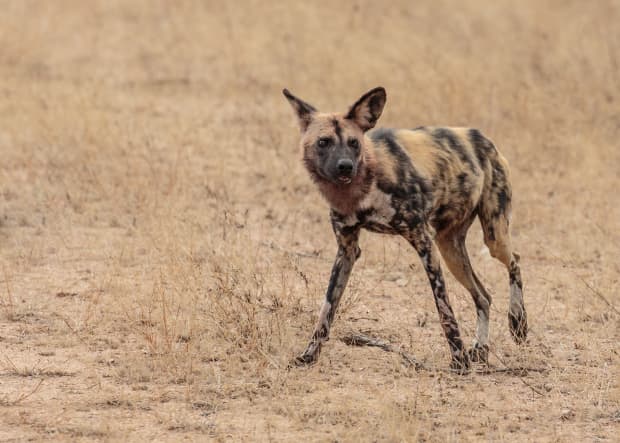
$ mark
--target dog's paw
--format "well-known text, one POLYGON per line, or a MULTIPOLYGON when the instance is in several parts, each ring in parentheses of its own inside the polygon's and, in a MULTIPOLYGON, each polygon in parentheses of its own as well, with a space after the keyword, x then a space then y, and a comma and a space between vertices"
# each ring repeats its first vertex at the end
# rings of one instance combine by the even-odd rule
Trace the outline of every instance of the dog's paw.
POLYGON ((317 359, 317 354, 307 354, 305 353, 295 357, 291 360, 288 366, 289 368, 298 367, 307 367, 312 365, 316 363, 317 359))
POLYGON ((479 343, 475 343, 473 347, 469 351, 469 357, 472 362, 483 363, 488 363, 488 359, 489 349, 488 345, 480 345, 479 343))
POLYGON ((469 355, 465 350, 461 350, 458 354, 453 354, 450 369, 455 372, 463 375, 469 373, 471 365, 469 355))
POLYGON ((510 331, 514 341, 518 344, 522 344, 526 342, 528 330, 528 325, 526 312, 524 310, 516 313, 508 312, 509 325, 510 331))

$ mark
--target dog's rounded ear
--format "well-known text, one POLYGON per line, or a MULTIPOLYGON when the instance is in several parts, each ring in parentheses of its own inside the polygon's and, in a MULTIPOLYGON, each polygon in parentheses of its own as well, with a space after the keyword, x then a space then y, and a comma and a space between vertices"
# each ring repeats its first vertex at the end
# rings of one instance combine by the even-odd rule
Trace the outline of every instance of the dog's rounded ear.
POLYGON ((301 131, 304 132, 312 121, 313 116, 317 111, 313 106, 296 97, 289 92, 288 89, 283 89, 283 93, 295 111, 298 118, 301 131))
POLYGON ((377 121, 381 115, 386 102, 386 90, 382 87, 377 87, 364 94, 359 100, 352 105, 345 118, 352 120, 364 131, 366 131, 374 127, 377 121))

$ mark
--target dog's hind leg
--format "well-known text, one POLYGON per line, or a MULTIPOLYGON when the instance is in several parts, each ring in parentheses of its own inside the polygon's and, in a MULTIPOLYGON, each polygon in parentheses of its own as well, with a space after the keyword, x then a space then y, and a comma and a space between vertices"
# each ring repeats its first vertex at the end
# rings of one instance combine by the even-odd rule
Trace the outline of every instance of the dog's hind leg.
POLYGON ((519 256, 516 252, 512 251, 511 242, 507 221, 503 219, 499 219, 494 221, 484 222, 482 223, 484 231, 485 242, 489 249, 491 255, 504 264, 508 270, 510 286, 510 299, 508 315, 510 332, 516 343, 521 344, 526 340, 528 329, 527 315, 524 304, 522 288, 523 288, 519 263, 519 256))
POLYGON ((466 230, 458 233, 452 233, 439 236, 436 241, 446 264, 454 276, 471 294, 475 304, 477 313, 477 321, 476 336, 470 354, 471 361, 477 361, 486 362, 488 358, 489 314, 490 307, 492 300, 490 295, 486 290, 477 277, 471 265, 466 248, 465 242, 466 230))
POLYGON ((493 185, 480 202, 479 216, 484 234, 484 240, 489 249, 491 255, 505 265, 508 271, 510 286, 510 300, 508 316, 511 334, 516 343, 520 344, 526 341, 528 330, 527 316, 523 298, 523 288, 519 263, 519 255, 512 248, 510 231, 509 227, 511 206, 511 189, 507 178, 508 172, 506 162, 500 157, 493 165, 494 173, 493 185))
POLYGON ((359 227, 352 231, 345 229, 341 231, 334 227, 339 247, 335 261, 333 265, 329 282, 324 301, 320 311, 318 320, 310 341, 305 351, 299 356, 295 358, 295 362, 298 366, 312 364, 317 360, 324 342, 328 341, 331 325, 334 319, 337 308, 346 286, 354 264, 361 252, 358 245, 359 231, 359 227))

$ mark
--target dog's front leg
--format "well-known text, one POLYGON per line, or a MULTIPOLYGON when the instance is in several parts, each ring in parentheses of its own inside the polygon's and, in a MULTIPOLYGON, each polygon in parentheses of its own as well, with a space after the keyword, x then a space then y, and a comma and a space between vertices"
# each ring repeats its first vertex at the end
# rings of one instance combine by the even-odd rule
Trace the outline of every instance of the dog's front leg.
POLYGON ((451 367, 456 370, 463 372, 467 371, 470 367, 470 363, 468 355, 465 351, 455 316, 449 301, 440 265, 439 253, 431 238, 429 230, 421 227, 414 232, 412 232, 408 239, 419 255, 422 261, 431 285, 442 328, 447 339, 450 348, 452 361, 451 367))
POLYGON ((310 341, 305 351, 294 360, 297 365, 306 365, 314 363, 318 357, 322 346, 329 338, 330 328, 335 316, 336 310, 346 286, 354 264, 361 252, 358 245, 359 231, 349 232, 339 230, 334 226, 339 247, 335 261, 333 265, 329 282, 324 301, 320 311, 318 320, 310 341))

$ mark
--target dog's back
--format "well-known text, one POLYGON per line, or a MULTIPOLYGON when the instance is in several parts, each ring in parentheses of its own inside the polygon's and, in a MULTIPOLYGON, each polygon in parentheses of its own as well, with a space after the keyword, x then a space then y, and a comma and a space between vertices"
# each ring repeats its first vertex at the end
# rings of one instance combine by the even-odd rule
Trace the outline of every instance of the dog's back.
POLYGON ((456 229, 481 212, 485 220, 497 215, 499 209, 506 211, 510 207, 511 191, 508 179, 508 164, 490 140, 485 137, 476 129, 464 128, 420 127, 412 130, 406 129, 390 129, 380 128, 369 132, 368 136, 373 142, 377 162, 379 179, 395 185, 407 175, 402 169, 412 167, 418 177, 428 184, 429 201, 427 209, 431 224, 439 233, 456 229))

